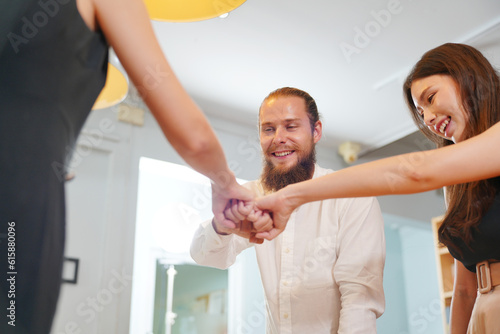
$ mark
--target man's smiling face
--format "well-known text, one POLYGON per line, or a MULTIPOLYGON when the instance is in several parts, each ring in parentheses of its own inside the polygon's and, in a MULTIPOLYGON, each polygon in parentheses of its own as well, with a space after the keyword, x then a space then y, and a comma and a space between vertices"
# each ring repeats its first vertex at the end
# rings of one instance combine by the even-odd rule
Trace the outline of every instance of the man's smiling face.
POLYGON ((283 96, 275 99, 273 98, 264 102, 260 110, 260 141, 265 159, 278 169, 285 171, 289 170, 296 165, 303 158, 307 157, 320 137, 320 131, 315 127, 314 132, 311 128, 304 100, 296 96, 283 96))
POLYGON ((265 161, 262 179, 267 190, 276 191, 289 184, 306 180, 311 178, 314 171, 315 155, 314 145, 321 137, 322 124, 318 120, 312 130, 304 99, 296 96, 282 96, 277 98, 271 98, 263 102, 260 111, 260 141, 265 161))

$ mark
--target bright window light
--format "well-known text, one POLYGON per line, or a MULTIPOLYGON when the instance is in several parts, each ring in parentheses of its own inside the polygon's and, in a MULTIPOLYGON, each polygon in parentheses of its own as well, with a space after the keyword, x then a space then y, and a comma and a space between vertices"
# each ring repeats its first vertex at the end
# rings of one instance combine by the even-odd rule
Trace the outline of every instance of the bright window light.
MULTIPOLYGON (((192 238, 200 223, 212 218, 211 204, 211 189, 209 179, 189 167, 153 159, 141 157, 139 167, 139 184, 137 214, 137 224, 149 232, 150 236, 145 236, 146 240, 150 240, 152 246, 162 248, 168 253, 183 254, 188 255, 192 238)), ((245 180, 238 179, 238 183, 245 183, 245 180)))

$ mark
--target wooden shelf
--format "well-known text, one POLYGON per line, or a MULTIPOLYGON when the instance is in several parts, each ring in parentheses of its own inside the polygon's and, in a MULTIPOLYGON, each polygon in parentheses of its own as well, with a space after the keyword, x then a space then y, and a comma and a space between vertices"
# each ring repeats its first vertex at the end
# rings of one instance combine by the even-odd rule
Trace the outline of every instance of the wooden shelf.
POLYGON ((432 218, 432 225, 435 248, 436 261, 440 294, 440 299, 443 321, 444 334, 448 332, 449 325, 447 319, 447 309, 450 307, 453 290, 454 276, 454 260, 447 248, 441 245, 438 240, 438 230, 443 218, 443 216, 432 218))

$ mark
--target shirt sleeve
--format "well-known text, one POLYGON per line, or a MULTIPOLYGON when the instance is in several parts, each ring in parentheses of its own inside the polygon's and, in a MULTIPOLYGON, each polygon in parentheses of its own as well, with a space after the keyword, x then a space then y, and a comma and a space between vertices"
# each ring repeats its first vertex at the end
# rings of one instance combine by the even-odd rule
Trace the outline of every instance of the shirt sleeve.
POLYGON ((375 198, 346 199, 346 204, 341 214, 337 244, 337 251, 338 257, 333 270, 335 279, 341 295, 341 307, 338 334, 376 333, 376 319, 384 313, 385 301, 383 287, 383 273, 385 262, 385 240, 383 219, 378 202, 375 198))
POLYGON ((195 233, 191 244, 190 253, 194 261, 200 265, 214 267, 220 269, 226 269, 236 262, 236 256, 244 250, 254 245, 244 238, 234 234, 228 235, 220 235, 214 230, 211 219, 201 224, 195 233))

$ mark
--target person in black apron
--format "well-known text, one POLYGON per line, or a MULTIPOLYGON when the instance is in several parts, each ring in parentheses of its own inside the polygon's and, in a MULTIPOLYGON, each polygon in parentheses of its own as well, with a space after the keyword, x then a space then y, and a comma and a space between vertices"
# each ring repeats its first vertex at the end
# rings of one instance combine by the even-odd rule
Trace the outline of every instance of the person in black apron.
POLYGON ((220 215, 229 197, 251 200, 251 195, 238 184, 229 168, 217 138, 203 115, 179 83, 168 64, 155 38, 145 6, 141 0, 24 0, 16 1, 0 0, 0 333, 49 334, 56 307, 61 281, 65 236, 64 170, 79 133, 92 107, 106 80, 109 46, 113 47, 129 76, 142 93, 146 103, 156 118, 170 143, 193 168, 212 179, 215 196, 214 213, 220 215))

